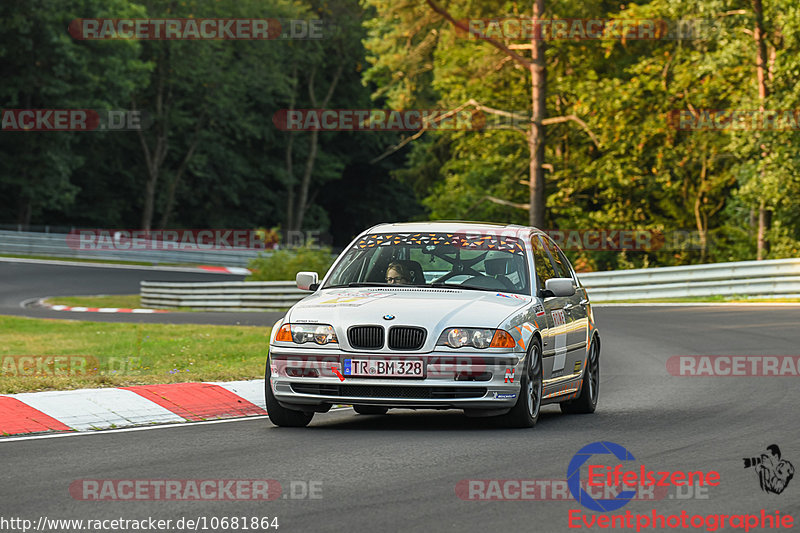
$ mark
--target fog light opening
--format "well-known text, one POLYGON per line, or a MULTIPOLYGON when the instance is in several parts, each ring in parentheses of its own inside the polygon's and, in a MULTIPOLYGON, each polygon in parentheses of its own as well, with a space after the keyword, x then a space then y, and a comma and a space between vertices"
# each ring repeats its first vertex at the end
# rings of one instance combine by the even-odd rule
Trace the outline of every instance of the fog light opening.
POLYGON ((319 370, 312 368, 287 368, 286 372, 288 377, 303 378, 314 378, 319 377, 319 370))

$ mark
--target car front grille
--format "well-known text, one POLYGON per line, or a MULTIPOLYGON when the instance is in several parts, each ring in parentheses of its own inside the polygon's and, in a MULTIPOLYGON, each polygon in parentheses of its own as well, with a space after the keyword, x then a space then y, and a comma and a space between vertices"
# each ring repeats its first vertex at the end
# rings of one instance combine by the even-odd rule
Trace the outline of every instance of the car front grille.
POLYGON ((417 350, 421 348, 424 343, 426 336, 426 329, 415 327, 396 326, 389 329, 388 342, 389 348, 395 350, 417 350))
POLYGON ((364 385, 339 385, 291 383, 292 390, 297 393, 322 396, 384 398, 425 399, 445 399, 478 398, 484 397, 488 389, 475 387, 445 387, 364 385))
POLYGON ((362 349, 375 349, 382 348, 384 343, 384 329, 380 326, 354 326, 349 329, 347 333, 349 343, 353 348, 362 349))

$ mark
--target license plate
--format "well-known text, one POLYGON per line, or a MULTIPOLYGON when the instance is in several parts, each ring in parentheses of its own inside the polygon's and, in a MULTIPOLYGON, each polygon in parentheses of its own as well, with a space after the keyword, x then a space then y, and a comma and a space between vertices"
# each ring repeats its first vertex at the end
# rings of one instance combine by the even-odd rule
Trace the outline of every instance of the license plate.
POLYGON ((410 377, 419 378, 424 377, 424 362, 419 359, 389 360, 373 359, 357 359, 344 359, 343 368, 343 374, 346 376, 363 377, 410 377))

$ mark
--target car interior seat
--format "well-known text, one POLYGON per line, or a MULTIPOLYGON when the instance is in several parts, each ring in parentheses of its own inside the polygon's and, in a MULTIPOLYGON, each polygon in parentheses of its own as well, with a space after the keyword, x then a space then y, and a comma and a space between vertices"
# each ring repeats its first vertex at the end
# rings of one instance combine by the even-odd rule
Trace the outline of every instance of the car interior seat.
POLYGON ((423 285, 426 283, 423 270, 420 263, 416 261, 410 260, 396 260, 395 262, 399 263, 405 267, 411 274, 412 278, 409 282, 413 285, 423 285))
POLYGON ((493 259, 486 259, 484 263, 486 275, 489 276, 498 281, 508 290, 515 290, 515 286, 506 276, 514 272, 513 267, 509 258, 495 258, 493 259))

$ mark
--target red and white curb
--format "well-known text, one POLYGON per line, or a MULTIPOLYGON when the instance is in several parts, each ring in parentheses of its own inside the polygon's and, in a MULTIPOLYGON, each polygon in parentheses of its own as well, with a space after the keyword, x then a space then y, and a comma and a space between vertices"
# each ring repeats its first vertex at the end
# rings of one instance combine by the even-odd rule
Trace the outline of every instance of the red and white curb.
POLYGON ((234 274, 241 275, 248 275, 252 273, 249 269, 241 267, 225 267, 219 266, 199 265, 198 268, 206 271, 213 272, 234 274))
POLYGON ((5 436, 30 434, 83 431, 180 422, 213 420, 266 415, 264 392, 264 380, 246 381, 186 383, 158 385, 147 385, 118 388, 90 389, 0 395, 0 435, 5 436))
POLYGON ((103 308, 78 306, 56 305, 47 303, 44 299, 37 300, 37 305, 51 310, 60 311, 83 312, 112 313, 131 313, 140 314, 163 313, 169 312, 168 310, 136 308, 103 308))

